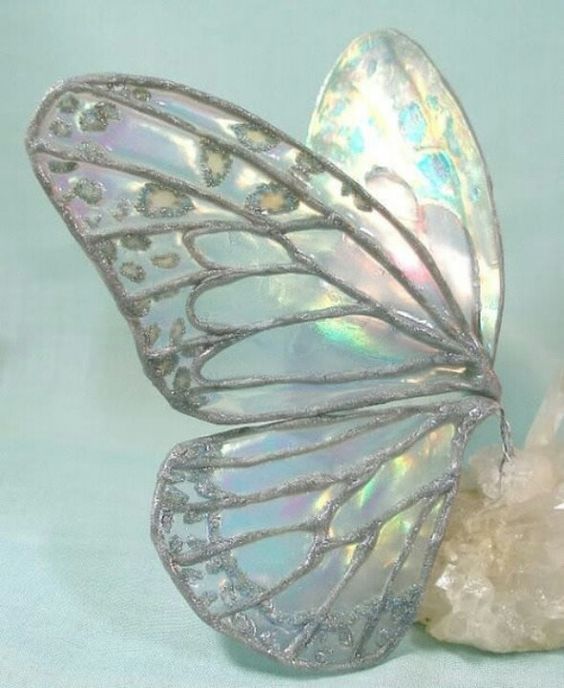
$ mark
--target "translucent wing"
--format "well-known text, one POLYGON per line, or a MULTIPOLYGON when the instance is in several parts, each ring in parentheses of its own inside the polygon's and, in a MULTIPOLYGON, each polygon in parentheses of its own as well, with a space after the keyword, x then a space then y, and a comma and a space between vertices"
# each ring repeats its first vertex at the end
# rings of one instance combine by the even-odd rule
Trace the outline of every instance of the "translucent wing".
POLYGON ((296 666, 340 669, 373 664, 394 648, 414 619, 421 592, 443 532, 449 507, 455 493, 466 436, 477 422, 497 409, 493 401, 482 398, 461 403, 400 407, 379 411, 359 411, 237 430, 178 445, 162 467, 154 504, 153 537, 163 562, 181 592, 204 621, 273 657, 296 666))
POLYGON ((47 95, 29 131, 28 148, 41 183, 111 290, 132 330, 146 374, 175 408, 210 421, 228 423, 278 421, 198 440, 174 449, 163 469, 157 486, 153 535, 162 558, 176 584, 210 624, 287 663, 335 668, 374 662, 395 644, 410 621, 454 491, 462 446, 475 422, 495 408, 500 386, 463 302, 443 274, 429 243, 336 166, 240 108, 187 88, 157 80, 124 76, 95 76, 70 80, 47 95))
POLYGON ((98 266, 132 328, 146 373, 175 408, 210 421, 232 423, 293 417, 454 390, 490 393, 494 384, 490 364, 428 248, 414 234, 344 174, 257 118, 195 91, 152 80, 127 77, 93 77, 69 81, 46 98, 32 126, 28 142, 37 175, 80 243, 98 266))
POLYGON ((459 103, 438 71, 421 48, 395 30, 365 34, 352 42, 341 56, 326 80, 310 124, 308 143, 312 149, 333 160, 407 224, 430 250, 460 303, 473 329, 493 358, 501 321, 502 275, 501 245, 488 173, 476 139, 459 103))

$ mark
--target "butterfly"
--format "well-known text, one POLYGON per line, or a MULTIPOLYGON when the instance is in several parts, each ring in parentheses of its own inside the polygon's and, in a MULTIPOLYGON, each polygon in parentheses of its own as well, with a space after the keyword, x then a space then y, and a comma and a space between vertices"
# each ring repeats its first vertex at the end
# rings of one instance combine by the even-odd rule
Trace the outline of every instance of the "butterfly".
POLYGON ((490 181, 478 144, 458 101, 422 49, 397 31, 381 31, 360 36, 344 51, 323 85, 304 146, 247 111, 199 91, 158 79, 121 75, 74 77, 49 91, 30 126, 27 145, 38 180, 111 291, 130 328, 146 375, 176 410, 210 422, 238 427, 175 445, 159 472, 152 513, 152 538, 165 568, 197 614, 212 627, 285 664, 313 669, 340 670, 376 664, 396 646, 412 622, 456 492, 464 449, 475 426, 493 414, 502 414, 499 383, 493 368, 503 297, 502 252, 490 181))

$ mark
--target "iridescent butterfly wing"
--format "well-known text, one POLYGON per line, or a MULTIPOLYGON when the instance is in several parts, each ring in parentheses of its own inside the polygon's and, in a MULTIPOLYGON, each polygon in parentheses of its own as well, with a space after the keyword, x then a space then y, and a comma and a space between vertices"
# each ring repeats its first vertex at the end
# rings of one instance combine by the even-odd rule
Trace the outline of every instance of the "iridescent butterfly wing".
POLYGON ((346 51, 329 77, 312 120, 309 149, 238 107, 185 87, 153 79, 108 75, 71 79, 48 94, 30 128, 28 146, 38 178, 73 233, 98 268, 131 327, 145 372, 174 408, 214 423, 250 425, 175 446, 161 469, 154 501, 152 534, 161 559, 179 589, 199 615, 213 627, 284 663, 311 668, 339 669, 373 664, 395 647, 411 623, 454 496, 466 439, 479 420, 498 411, 499 385, 491 367, 499 323, 501 285, 499 241, 488 181, 477 145, 460 108, 423 52, 400 34, 385 32, 360 38, 346 51))

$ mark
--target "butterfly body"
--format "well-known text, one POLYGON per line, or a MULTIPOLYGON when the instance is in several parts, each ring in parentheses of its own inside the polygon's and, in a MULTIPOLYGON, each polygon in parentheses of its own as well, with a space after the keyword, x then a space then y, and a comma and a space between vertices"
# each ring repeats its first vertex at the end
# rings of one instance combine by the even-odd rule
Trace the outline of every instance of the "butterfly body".
POLYGON ((399 33, 387 32, 360 37, 344 54, 323 89, 312 121, 307 148, 240 108, 203 93, 161 80, 120 75, 74 78, 49 92, 29 130, 28 147, 38 178, 73 233, 98 268, 132 330, 145 373, 174 408, 207 421, 246 426, 176 446, 161 468, 153 509, 152 532, 155 545, 176 586, 210 625, 287 664, 336 670, 373 664, 395 646, 411 623, 455 493, 464 445, 476 424, 499 409, 500 386, 492 366, 501 312, 501 255, 491 191, 481 154, 460 108, 422 51, 399 33))

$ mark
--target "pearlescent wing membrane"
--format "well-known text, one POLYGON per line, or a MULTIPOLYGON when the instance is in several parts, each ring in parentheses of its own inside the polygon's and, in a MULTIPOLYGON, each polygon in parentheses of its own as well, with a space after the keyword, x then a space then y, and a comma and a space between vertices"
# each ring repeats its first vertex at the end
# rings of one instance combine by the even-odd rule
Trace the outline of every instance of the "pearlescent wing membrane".
POLYGON ((27 144, 38 178, 73 233, 98 268, 130 326, 146 374, 177 410, 215 422, 255 425, 176 446, 161 470, 154 503, 153 538, 169 574, 203 619, 215 627, 284 662, 305 667, 346 668, 374 663, 396 645, 412 619, 455 492, 462 450, 473 425, 498 408, 499 387, 475 317, 482 310, 478 280, 483 278, 472 228, 455 203, 425 202, 416 181, 386 172, 370 184, 337 155, 340 143, 327 150, 349 173, 244 110, 194 90, 161 80, 117 75, 71 79, 48 94, 30 128, 27 144))
POLYGON ((501 247, 490 182, 481 152, 462 108, 437 70, 421 48, 406 37, 393 30, 366 34, 353 41, 341 56, 326 80, 310 124, 308 142, 312 149, 333 160, 404 222, 429 249, 460 304, 466 318, 493 358, 501 321, 502 271, 501 247))
POLYGON ((187 88, 156 80, 118 76, 77 78, 50 92, 31 127, 28 143, 37 175, 81 244, 100 269, 132 329, 146 373, 175 408, 208 420, 227 423, 290 418, 451 391, 495 394, 496 385, 487 358, 426 244, 345 174, 272 127, 236 107, 187 88))
POLYGON ((237 430, 177 445, 162 467, 154 503, 153 538, 163 562, 182 594, 206 622, 276 659, 293 665, 336 670, 373 664, 394 648, 414 619, 419 599, 446 521, 448 510, 456 489, 462 452, 468 434, 477 422, 497 409, 495 402, 482 398, 452 403, 344 413, 237 430))

